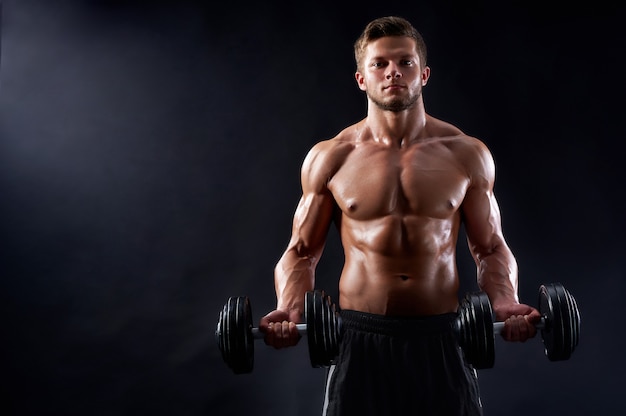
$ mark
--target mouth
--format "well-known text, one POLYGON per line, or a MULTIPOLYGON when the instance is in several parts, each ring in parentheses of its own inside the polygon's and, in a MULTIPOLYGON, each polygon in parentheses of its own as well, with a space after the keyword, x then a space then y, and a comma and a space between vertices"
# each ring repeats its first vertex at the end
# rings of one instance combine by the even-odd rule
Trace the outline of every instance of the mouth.
POLYGON ((395 90, 404 89, 405 87, 405 86, 397 84, 391 84, 389 85, 384 87, 383 89, 386 90, 395 90))

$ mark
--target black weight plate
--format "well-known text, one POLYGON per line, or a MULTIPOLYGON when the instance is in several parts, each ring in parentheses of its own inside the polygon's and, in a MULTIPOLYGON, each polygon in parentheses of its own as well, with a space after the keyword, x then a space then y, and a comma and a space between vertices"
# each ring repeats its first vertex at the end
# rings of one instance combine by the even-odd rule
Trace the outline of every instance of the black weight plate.
POLYGON ((325 336, 324 313, 324 298, 325 294, 322 290, 317 290, 315 298, 315 306, 316 328, 315 333, 317 353, 319 359, 316 364, 316 367, 323 367, 325 363, 325 336))
POLYGON ((254 361, 254 340, 252 334, 252 318, 251 307, 249 299, 243 295, 239 297, 231 297, 229 300, 229 306, 228 321, 226 325, 229 355, 229 365, 235 374, 240 374, 252 372, 254 361))
POLYGON ((495 339, 493 325, 494 321, 493 312, 490 301, 486 293, 480 291, 480 297, 479 297, 484 330, 485 353, 481 368, 492 368, 495 363, 495 339))
POLYGON ((254 358, 254 338, 252 333, 253 321, 250 301, 248 297, 242 297, 239 301, 243 301, 242 310, 242 314, 243 320, 242 324, 244 325, 245 331, 241 331, 245 334, 244 345, 247 357, 247 364, 243 368, 243 372, 251 372, 253 368, 254 358))
POLYGON ((326 359, 326 315, 324 299, 325 301, 325 295, 323 291, 320 291, 318 296, 316 298, 316 304, 317 322, 319 325, 319 329, 316 333, 317 337, 317 343, 319 359, 316 366, 320 367, 324 366, 326 359))
POLYGON ((544 320, 544 326, 541 330, 542 341, 544 345, 544 351, 546 356, 549 357, 553 355, 553 352, 559 347, 555 343, 555 339, 554 334, 555 330, 554 325, 554 314, 553 299, 555 296, 553 288, 550 284, 545 284, 540 287, 539 293, 538 308, 544 320))
POLYGON ((335 304, 331 304, 331 350, 330 348, 331 364, 339 354, 339 348, 341 329, 341 323, 339 314, 336 308, 335 304))
POLYGON ((475 352, 474 361, 476 367, 480 368, 485 358, 485 345, 483 341, 484 337, 484 329, 481 314, 480 303, 479 305, 478 296, 476 293, 471 296, 471 311, 474 324, 474 329, 471 334, 473 339, 471 341, 473 345, 473 351, 475 352))
POLYGON ((574 349, 578 345, 579 341, 580 333, 580 325, 581 321, 580 314, 577 303, 575 299, 568 290, 567 293, 571 301, 572 309, 573 313, 574 345, 574 349))
POLYGON ((467 323, 466 328, 466 344, 468 360, 472 365, 479 365, 481 358, 481 353, 478 340, 480 331, 474 300, 475 294, 469 292, 466 296, 467 302, 466 319, 467 323))
POLYGON ((228 335, 228 329, 227 327, 228 323, 230 298, 225 304, 221 313, 220 314, 220 319, 218 324, 219 330, 219 344, 223 359, 230 368, 230 355, 228 335))
POLYGON ((565 325, 569 328, 569 337, 567 340, 566 348, 570 355, 570 357, 575 348, 576 336, 575 313, 573 301, 572 297, 566 289, 562 288, 563 292, 563 296, 565 300, 567 307, 567 316, 565 321, 565 325))
POLYGON ((226 363, 236 374, 245 373, 252 371, 254 356, 254 346, 252 337, 250 305, 246 297, 231 297, 225 305, 221 313, 216 334, 223 359, 226 363))
POLYGON ((233 352, 236 348, 236 337, 234 340, 235 334, 234 326, 236 311, 236 302, 234 297, 230 297, 225 305, 224 324, 223 328, 224 350, 226 354, 225 360, 228 366, 232 369, 233 365, 233 352))
POLYGON ((327 342, 326 346, 327 346, 326 354, 327 358, 326 362, 326 366, 332 365, 333 361, 336 356, 335 354, 336 338, 335 322, 334 305, 329 295, 327 295, 326 298, 325 308, 328 322, 327 327, 327 331, 326 336, 327 342))
POLYGON ((575 308, 572 297, 565 288, 561 285, 559 290, 563 305, 563 314, 567 314, 566 318, 564 322, 566 336, 565 353, 563 359, 569 359, 571 356, 576 346, 576 333, 577 329, 575 308))
POLYGON ((315 364, 315 367, 323 367, 325 359, 324 352, 324 310, 323 306, 324 292, 320 290, 316 290, 314 298, 314 305, 315 329, 314 333, 315 339, 315 347, 317 351, 317 355, 318 359, 315 364))
POLYGON ((331 316, 330 303, 329 296, 324 294, 321 300, 321 307, 323 319, 323 361, 319 363, 324 367, 328 367, 330 364, 333 357, 331 355, 331 323, 330 325, 331 316))
POLYGON ((488 296, 483 292, 479 292, 472 298, 473 301, 477 324, 476 343, 478 355, 475 367, 479 369, 492 368, 495 361, 495 342, 493 334, 493 320, 490 302, 488 296))
POLYGON ((563 347, 562 354, 557 357, 553 357, 552 360, 565 360, 569 359, 573 350, 574 336, 573 332, 574 322, 574 314, 570 298, 567 294, 565 288, 559 283, 555 283, 554 285, 558 298, 558 302, 560 313, 562 320, 561 325, 563 333, 563 347))
POLYGON ((562 322, 564 337, 564 344, 563 354, 560 359, 563 360, 569 359, 573 351, 574 343, 574 313, 571 302, 571 298, 567 294, 566 290, 560 283, 554 284, 559 297, 559 303, 561 310, 561 315, 563 318, 563 324, 562 322))
POLYGON ((226 350, 228 351, 228 364, 230 368, 234 370, 239 364, 237 362, 242 360, 243 353, 241 343, 241 335, 237 333, 238 328, 236 326, 238 312, 237 311, 238 302, 236 297, 230 297, 228 303, 225 331, 226 338, 225 339, 226 350))
POLYGON ((539 304, 539 309, 545 320, 545 326, 541 331, 546 356, 552 361, 559 361, 564 354, 564 339, 563 318, 561 315, 561 307, 559 304, 559 296, 553 284, 545 284, 540 287, 539 304))
POLYGON ((480 367, 480 364, 483 359, 484 350, 481 350, 480 339, 480 333, 482 332, 480 326, 481 325, 480 318, 476 309, 476 304, 475 302, 476 294, 470 294, 468 298, 469 302, 468 319, 470 323, 469 330, 469 339, 470 349, 472 352, 472 362, 476 367, 480 367))
POLYGON ((243 366, 242 361, 245 361, 245 351, 243 347, 242 341, 245 335, 241 334, 244 329, 238 325, 238 317, 239 313, 238 309, 240 302, 238 297, 230 297, 228 304, 226 326, 226 349, 228 352, 228 364, 233 371, 243 366))
POLYGON ((317 319, 316 318, 316 299, 319 295, 317 291, 308 291, 305 295, 305 319, 307 326, 307 336, 309 355, 311 366, 317 368, 321 358, 319 355, 319 348, 317 343, 316 334, 317 319))
POLYGON ((317 359, 313 367, 320 367, 320 363, 323 362, 323 320, 321 307, 321 301, 322 295, 320 291, 316 290, 313 297, 314 319, 315 322, 314 327, 313 335, 314 343, 314 348, 316 352, 317 359))
POLYGON ((483 292, 475 292, 473 293, 467 293, 461 302, 458 311, 459 316, 456 325, 459 339, 459 343, 465 355, 466 361, 478 369, 489 368, 493 367, 495 360, 495 344, 493 328, 493 312, 487 295, 483 292))
POLYGON ((326 297, 327 302, 326 306, 328 317, 328 330, 327 339, 328 341, 327 346, 328 348, 327 352, 328 364, 331 365, 336 355, 335 352, 335 348, 337 344, 336 331, 336 322, 335 309, 331 299, 329 295, 326 297))

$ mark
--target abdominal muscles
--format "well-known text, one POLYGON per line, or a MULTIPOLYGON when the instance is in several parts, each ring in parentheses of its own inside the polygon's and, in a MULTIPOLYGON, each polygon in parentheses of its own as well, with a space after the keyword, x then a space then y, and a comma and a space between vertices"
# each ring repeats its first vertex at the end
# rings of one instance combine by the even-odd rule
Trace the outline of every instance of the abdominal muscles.
POLYGON ((393 316, 418 316, 454 312, 457 307, 458 280, 456 267, 455 250, 459 222, 454 217, 443 219, 412 216, 390 215, 363 222, 344 217, 340 229, 346 259, 340 282, 340 308, 393 316))

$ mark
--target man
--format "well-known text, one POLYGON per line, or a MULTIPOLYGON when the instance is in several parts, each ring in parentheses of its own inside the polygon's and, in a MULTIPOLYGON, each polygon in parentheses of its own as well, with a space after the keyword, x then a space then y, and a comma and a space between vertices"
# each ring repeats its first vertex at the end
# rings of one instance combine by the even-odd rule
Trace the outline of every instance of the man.
POLYGON ((499 209, 494 193, 495 168, 491 153, 481 141, 426 113, 421 91, 431 75, 426 62, 426 47, 420 34, 407 20, 394 16, 377 19, 368 24, 355 44, 356 83, 367 94, 367 117, 343 130, 335 137, 314 145, 302 165, 302 196, 294 216, 292 236, 275 269, 276 309, 259 320, 267 344, 279 348, 295 345, 300 340, 295 324, 302 320, 304 293, 314 288, 315 270, 323 250, 330 225, 337 224, 346 259, 339 281, 339 305, 342 321, 341 347, 337 363, 328 370, 324 415, 482 415, 476 371, 466 363, 451 327, 458 307, 459 278, 456 266, 455 248, 462 220, 465 227, 470 250, 476 262, 478 286, 489 295, 497 320, 506 321, 502 335, 508 341, 524 341, 536 335, 534 324, 541 318, 538 310, 517 301, 517 263, 503 236, 499 209))

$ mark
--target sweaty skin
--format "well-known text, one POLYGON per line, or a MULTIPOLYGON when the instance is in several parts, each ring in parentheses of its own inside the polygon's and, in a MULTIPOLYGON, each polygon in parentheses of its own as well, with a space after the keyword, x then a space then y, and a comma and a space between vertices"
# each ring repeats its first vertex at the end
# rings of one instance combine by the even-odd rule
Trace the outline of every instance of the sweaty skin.
POLYGON ((420 64, 414 40, 404 37, 384 37, 368 44, 363 64, 354 75, 358 85, 368 96, 368 110, 365 118, 341 131, 336 137, 318 143, 307 154, 301 170, 302 195, 294 216, 291 240, 275 268, 276 309, 260 319, 259 328, 266 333, 265 342, 277 348, 294 345, 300 340, 294 323, 302 321, 304 293, 314 288, 315 270, 323 251, 329 228, 333 222, 338 228, 345 256, 345 262, 339 281, 339 308, 392 316, 423 316, 453 312, 458 308, 459 277, 456 266, 456 244, 460 227, 464 223, 471 253, 476 262, 478 286, 490 296, 497 320, 506 321, 502 336, 509 341, 524 341, 537 333, 534 324, 541 317, 536 309, 519 303, 517 295, 517 263, 503 236, 499 209, 494 193, 495 167, 491 153, 480 140, 466 135, 454 126, 425 113, 422 91, 430 76, 430 68, 420 64))

